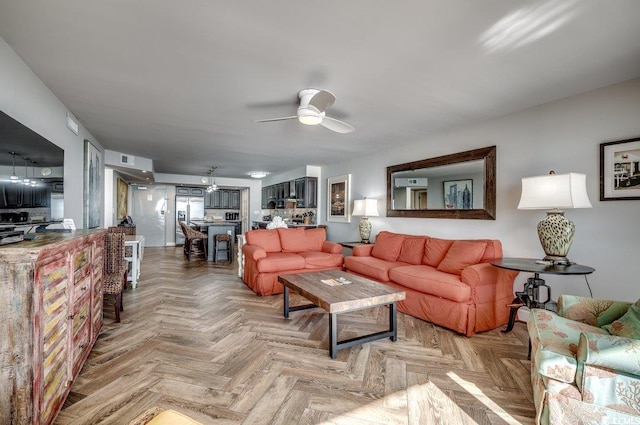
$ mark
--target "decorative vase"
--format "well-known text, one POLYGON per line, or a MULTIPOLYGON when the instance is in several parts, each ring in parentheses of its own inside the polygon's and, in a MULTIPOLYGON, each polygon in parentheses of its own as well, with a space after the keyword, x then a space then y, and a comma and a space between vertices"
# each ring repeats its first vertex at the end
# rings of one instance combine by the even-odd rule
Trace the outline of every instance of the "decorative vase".
POLYGON ((563 211, 549 211, 544 219, 538 223, 537 229, 540 242, 546 255, 544 259, 552 261, 556 264, 570 264, 567 255, 572 244, 575 231, 575 227, 574 223, 565 217, 563 211))
POLYGON ((307 216, 305 216, 304 219, 304 224, 307 225, 311 224, 311 217, 307 216))
POLYGON ((372 226, 367 217, 362 217, 362 218, 359 224, 359 231, 361 238, 361 242, 364 243, 369 243, 369 240, 372 226))

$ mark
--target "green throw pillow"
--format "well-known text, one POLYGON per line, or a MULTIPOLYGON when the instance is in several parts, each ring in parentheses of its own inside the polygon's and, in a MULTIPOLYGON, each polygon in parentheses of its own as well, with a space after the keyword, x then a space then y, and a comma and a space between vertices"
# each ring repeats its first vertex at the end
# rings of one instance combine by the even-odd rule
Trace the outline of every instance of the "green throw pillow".
POLYGON ((640 339, 640 306, 635 304, 630 306, 627 312, 621 317, 610 324, 602 326, 602 328, 608 331, 612 335, 633 339, 640 339))

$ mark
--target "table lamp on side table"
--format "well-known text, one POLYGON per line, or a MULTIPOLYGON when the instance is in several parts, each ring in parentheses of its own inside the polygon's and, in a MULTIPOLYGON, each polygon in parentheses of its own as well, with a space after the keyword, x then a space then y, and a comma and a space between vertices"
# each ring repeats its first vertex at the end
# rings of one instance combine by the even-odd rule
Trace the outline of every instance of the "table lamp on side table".
POLYGON ((563 209, 572 208, 592 208, 586 189, 586 175, 575 173, 562 174, 558 175, 552 170, 549 175, 522 178, 522 195, 517 209, 548 209, 546 218, 539 222, 537 227, 539 239, 546 255, 544 259, 554 265, 570 265, 567 255, 572 243, 575 231, 575 224, 565 217, 563 209))
POLYGON ((362 216, 359 226, 359 231, 362 243, 370 243, 369 240, 372 226, 367 217, 375 217, 379 216, 377 206, 377 200, 373 199, 368 199, 365 197, 364 199, 354 200, 354 208, 352 214, 354 216, 362 216))

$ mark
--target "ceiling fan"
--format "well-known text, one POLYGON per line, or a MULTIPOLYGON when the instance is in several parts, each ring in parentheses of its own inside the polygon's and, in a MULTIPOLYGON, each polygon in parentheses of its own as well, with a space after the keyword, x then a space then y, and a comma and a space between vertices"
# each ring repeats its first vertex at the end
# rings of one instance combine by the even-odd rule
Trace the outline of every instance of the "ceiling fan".
POLYGON ((326 90, 308 88, 300 91, 298 94, 300 101, 296 116, 292 116, 268 119, 258 120, 256 122, 266 122, 296 119, 301 123, 307 125, 321 125, 326 128, 339 133, 348 133, 353 131, 355 128, 348 124, 334 118, 325 115, 326 111, 335 101, 335 95, 326 90))

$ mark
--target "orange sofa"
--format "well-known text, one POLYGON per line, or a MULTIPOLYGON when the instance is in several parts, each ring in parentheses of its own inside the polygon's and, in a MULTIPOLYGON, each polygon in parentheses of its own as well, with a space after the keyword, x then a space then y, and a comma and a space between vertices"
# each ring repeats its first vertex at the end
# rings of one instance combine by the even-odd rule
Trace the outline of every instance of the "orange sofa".
POLYGON ((334 269, 342 269, 343 263, 342 246, 337 243, 326 240, 326 229, 322 228, 312 229, 307 229, 302 228, 280 228, 269 230, 262 229, 245 232, 245 243, 242 248, 244 259, 244 271, 243 280, 252 290, 260 295, 269 295, 282 293, 284 289, 282 284, 278 282, 278 275, 334 269))
POLYGON ((513 282, 518 272, 499 269, 488 264, 491 260, 502 257, 502 246, 499 240, 450 240, 421 236, 400 234, 383 231, 378 234, 374 244, 354 246, 353 256, 345 257, 345 267, 349 272, 363 276, 406 291, 406 299, 398 303, 398 310, 413 316, 450 329, 468 336, 503 325, 508 322, 509 309, 505 306, 513 301, 513 282))

